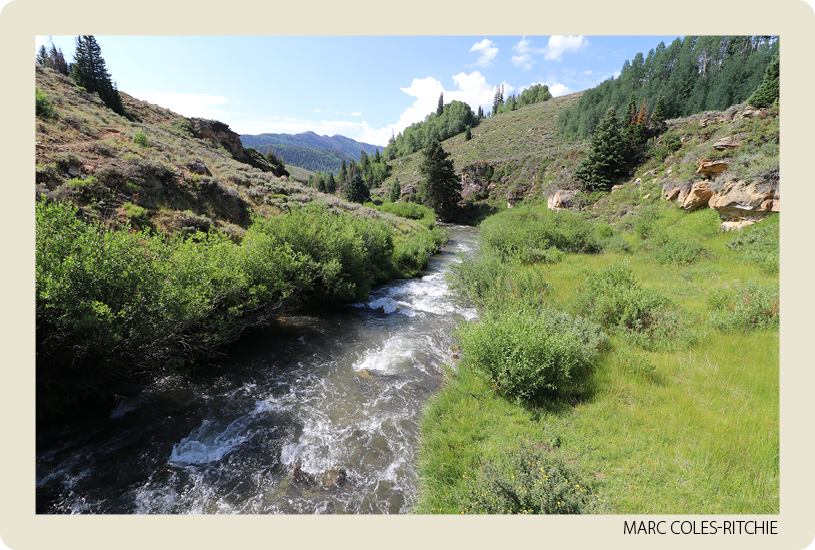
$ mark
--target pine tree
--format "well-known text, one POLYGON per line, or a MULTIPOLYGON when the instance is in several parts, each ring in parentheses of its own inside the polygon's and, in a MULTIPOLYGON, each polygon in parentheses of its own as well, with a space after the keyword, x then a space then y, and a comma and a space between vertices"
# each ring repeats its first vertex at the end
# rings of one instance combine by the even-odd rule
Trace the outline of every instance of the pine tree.
POLYGON ((345 160, 343 160, 342 163, 340 171, 339 182, 341 186, 344 186, 347 182, 348 176, 348 172, 345 160))
POLYGON ((651 117, 652 123, 657 131, 661 133, 664 129, 665 113, 665 104, 664 97, 661 90, 657 99, 655 107, 651 117))
POLYGON ((325 192, 332 194, 336 192, 337 184, 333 173, 329 173, 327 181, 325 185, 325 192))
POLYGON ((577 167, 574 172, 579 180, 589 185, 605 190, 609 190, 616 180, 625 174, 626 162, 626 145, 622 137, 617 117, 614 109, 609 109, 597 126, 591 140, 589 153, 577 167))
POLYGON ((394 183, 392 184, 389 197, 391 202, 397 202, 401 197, 401 189, 398 177, 394 177, 394 183))
POLYGON ((469 125, 467 125, 465 133, 465 141, 467 141, 471 140, 472 135, 471 134, 471 129, 469 125))
POLYGON ((419 167, 419 171, 425 177, 418 185, 419 192, 425 204, 434 210, 442 221, 452 221, 458 209, 458 203, 461 199, 459 178, 455 174, 453 162, 438 141, 434 140, 423 152, 425 158, 419 167))
POLYGON ((345 198, 347 201, 362 204, 370 200, 370 192, 368 188, 364 183, 360 175, 356 174, 351 179, 345 189, 345 198))
POLYGON ((443 113, 444 102, 443 97, 443 93, 441 93, 439 97, 436 113, 440 117, 443 113))
POLYGON ((97 93, 106 106, 115 112, 123 116, 128 116, 123 106, 118 92, 105 66, 105 62, 101 54, 101 49, 93 36, 87 35, 76 37, 75 61, 72 67, 72 77, 77 84, 92 93, 97 93))
POLYGON ((780 91, 780 57, 776 55, 766 69, 763 81, 746 102, 754 107, 765 107, 771 105, 779 99, 780 91))

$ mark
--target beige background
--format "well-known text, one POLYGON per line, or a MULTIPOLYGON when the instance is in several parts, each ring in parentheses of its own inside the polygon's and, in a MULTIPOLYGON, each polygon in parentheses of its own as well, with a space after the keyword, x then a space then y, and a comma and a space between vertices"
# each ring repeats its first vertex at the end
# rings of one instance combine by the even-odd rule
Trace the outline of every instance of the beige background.
POLYGON ((678 2, 600 1, 447 2, 420 0, 409 2, 333 1, 179 2, 148 0, 128 2, 12 0, 0 14, 1 106, 0 119, 1 260, 0 375, 0 538, 11 549, 228 549, 293 547, 298 548, 502 548, 506 546, 590 548, 806 548, 815 533, 813 438, 815 434, 813 331, 812 257, 815 252, 809 207, 813 196, 813 67, 815 12, 803 0, 717 2, 692 0, 678 2), (781 290, 784 309, 781 332, 781 514, 777 516, 737 516, 449 517, 300 517, 36 516, 35 511, 34 408, 34 211, 33 207, 34 125, 34 36, 93 34, 354 34, 357 29, 375 29, 382 34, 544 35, 557 34, 777 34, 782 38, 782 149, 783 201, 781 290), (623 536, 623 520, 670 520, 777 519, 779 536, 623 536))

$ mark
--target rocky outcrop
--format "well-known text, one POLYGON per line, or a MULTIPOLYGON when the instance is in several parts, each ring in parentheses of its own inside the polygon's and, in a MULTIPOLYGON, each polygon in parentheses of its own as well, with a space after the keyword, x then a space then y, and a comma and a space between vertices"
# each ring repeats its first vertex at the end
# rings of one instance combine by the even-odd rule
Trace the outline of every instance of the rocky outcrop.
POLYGON ((713 161, 705 157, 701 159, 697 162, 697 167, 696 174, 708 179, 713 179, 719 174, 727 170, 728 164, 722 160, 713 161))
POLYGON ((217 146, 221 145, 232 154, 233 158, 240 161, 246 161, 246 157, 242 143, 238 134, 229 129, 228 125, 218 121, 195 118, 189 119, 192 123, 195 137, 208 140, 217 146))
POLYGON ((777 185, 770 181, 763 180, 751 182, 740 181, 736 182, 726 182, 720 189, 715 192, 708 202, 708 206, 716 210, 723 221, 722 227, 726 229, 738 229, 761 220, 771 212, 780 212, 780 198, 777 185))
POLYGON ((570 208, 573 204, 573 199, 576 194, 576 190, 557 189, 554 193, 548 197, 547 205, 550 210, 561 210, 570 208))
POLYGON ((682 202, 681 207, 682 209, 690 212, 708 205, 710 199, 714 194, 708 181, 701 181, 694 184, 682 202))
POLYGON ((736 139, 732 137, 718 139, 712 146, 713 149, 719 151, 733 149, 740 147, 741 143, 736 139))
POLYGON ((487 196, 489 192, 490 177, 492 172, 492 168, 488 163, 479 161, 467 166, 463 167, 460 172, 462 188, 461 195, 463 199, 479 200, 487 196))

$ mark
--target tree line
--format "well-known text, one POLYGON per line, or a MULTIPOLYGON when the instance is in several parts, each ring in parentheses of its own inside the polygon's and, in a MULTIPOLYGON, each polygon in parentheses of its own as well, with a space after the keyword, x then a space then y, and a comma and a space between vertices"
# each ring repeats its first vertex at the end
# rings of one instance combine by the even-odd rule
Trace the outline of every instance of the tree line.
POLYGON ((645 56, 640 52, 630 61, 625 61, 618 77, 606 80, 598 86, 585 92, 576 105, 561 114, 558 120, 558 130, 569 137, 586 138, 593 132, 598 123, 610 108, 623 113, 633 92, 637 106, 645 101, 647 111, 652 112, 661 93, 664 99, 664 115, 667 119, 687 116, 707 110, 724 110, 735 104, 745 102, 761 83, 767 68, 779 52, 779 41, 777 36, 688 36, 675 39, 668 47, 662 41, 645 56))

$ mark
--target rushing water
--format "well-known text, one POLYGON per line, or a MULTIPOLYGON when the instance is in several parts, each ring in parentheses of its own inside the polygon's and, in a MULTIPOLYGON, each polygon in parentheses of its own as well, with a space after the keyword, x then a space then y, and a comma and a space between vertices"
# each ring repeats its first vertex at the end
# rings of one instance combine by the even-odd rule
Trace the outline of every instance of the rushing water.
POLYGON ((475 229, 453 226, 450 241, 432 260, 423 278, 394 281, 372 291, 370 301, 331 311, 288 316, 239 341, 218 366, 217 375, 170 376, 156 380, 135 397, 123 398, 113 408, 71 417, 41 430, 37 438, 37 513, 408 513, 414 500, 417 482, 416 462, 420 411, 427 398, 439 387, 450 334, 458 321, 475 315, 455 305, 447 294, 444 274, 457 259, 453 252, 472 248, 475 229))

